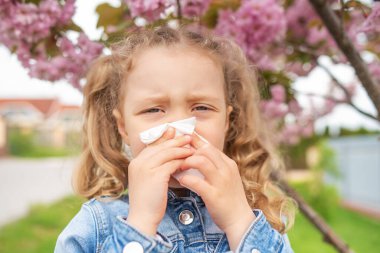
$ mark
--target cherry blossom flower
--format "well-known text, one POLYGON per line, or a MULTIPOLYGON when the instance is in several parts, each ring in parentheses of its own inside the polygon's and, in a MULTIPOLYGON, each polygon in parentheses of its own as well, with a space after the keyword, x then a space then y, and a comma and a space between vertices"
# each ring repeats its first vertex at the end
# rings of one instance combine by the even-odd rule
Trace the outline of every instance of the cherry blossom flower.
POLYGON ((270 67, 267 60, 265 60, 266 57, 264 48, 284 37, 286 30, 286 22, 284 10, 275 0, 263 0, 259 1, 251 0, 244 0, 235 12, 229 9, 219 11, 218 23, 215 29, 215 33, 231 37, 240 45, 252 62, 265 69, 270 67))

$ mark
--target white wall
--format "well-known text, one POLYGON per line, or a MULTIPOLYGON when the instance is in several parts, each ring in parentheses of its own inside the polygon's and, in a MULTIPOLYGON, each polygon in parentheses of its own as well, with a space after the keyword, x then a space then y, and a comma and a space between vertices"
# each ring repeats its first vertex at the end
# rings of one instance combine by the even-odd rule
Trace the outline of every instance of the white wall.
POLYGON ((347 137, 329 140, 329 143, 336 152, 338 166, 341 176, 337 181, 327 177, 327 181, 336 185, 337 185, 343 200, 355 205, 359 205, 364 208, 379 212, 380 212, 380 141, 379 136, 357 136, 353 137, 347 137))

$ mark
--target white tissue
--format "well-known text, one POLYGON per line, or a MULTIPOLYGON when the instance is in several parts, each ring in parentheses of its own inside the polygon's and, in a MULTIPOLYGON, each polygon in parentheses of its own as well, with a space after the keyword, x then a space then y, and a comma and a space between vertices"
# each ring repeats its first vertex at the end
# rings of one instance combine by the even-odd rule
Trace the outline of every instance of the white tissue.
MULTIPOLYGON (((144 131, 140 133, 140 139, 143 143, 148 144, 152 143, 161 137, 164 133, 170 126, 176 130, 175 137, 186 134, 190 135, 194 133, 207 143, 209 143, 205 139, 194 131, 195 127, 196 120, 195 116, 190 118, 181 120, 169 123, 162 124, 144 131)), ((204 179, 204 176, 198 170, 193 168, 190 168, 184 171, 177 172, 172 175, 177 180, 182 176, 187 174, 196 176, 204 179)))
POLYGON ((162 124, 155 127, 149 129, 140 133, 140 139, 144 144, 148 144, 152 143, 161 137, 164 133, 169 127, 170 126, 176 129, 176 137, 182 135, 186 134, 190 135, 194 132, 196 120, 195 116, 190 118, 173 122, 169 123, 162 124))

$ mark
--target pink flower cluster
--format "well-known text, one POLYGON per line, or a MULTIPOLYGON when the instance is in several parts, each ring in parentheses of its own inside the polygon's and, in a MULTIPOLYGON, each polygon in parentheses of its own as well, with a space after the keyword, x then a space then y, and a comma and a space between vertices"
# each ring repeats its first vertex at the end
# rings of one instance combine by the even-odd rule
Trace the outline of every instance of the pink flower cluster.
POLYGON ((64 5, 60 5, 58 1, 54 0, 42 0, 38 6, 32 3, 20 3, 16 1, 2 0, 0 11, 0 42, 9 48, 16 47, 23 43, 34 43, 48 37, 52 28, 58 26, 66 25, 71 19, 75 10, 74 4, 76 0, 66 0, 64 5))
MULTIPOLYGON (((278 138, 280 142, 291 145, 295 145, 304 137, 309 137, 313 135, 314 131, 314 123, 317 119, 322 117, 332 112, 337 104, 338 103, 330 99, 325 99, 322 104, 317 108, 314 103, 311 97, 309 101, 311 106, 311 110, 307 111, 303 109, 299 106, 297 101, 293 100, 297 108, 296 111, 290 109, 288 115, 293 116, 291 120, 286 121, 282 128, 280 130, 278 138)), ((293 101, 288 104, 290 108, 293 101)), ((348 88, 352 90, 352 87, 348 88)), ((353 93, 355 91, 349 91, 353 93)))
MULTIPOLYGON (((286 16, 289 35, 292 41, 298 41, 303 51, 307 52, 309 51, 314 53, 314 55, 334 55, 336 60, 342 62, 346 62, 345 57, 340 53, 334 40, 324 25, 319 16, 314 10, 308 0, 294 0, 293 4, 286 9, 286 16)), ((357 36, 357 25, 364 21, 363 16, 360 9, 353 9, 348 11, 347 10, 348 17, 343 22, 345 31, 351 40, 358 49, 362 49, 357 36)), ((339 1, 335 0, 327 0, 328 4, 330 4, 330 8, 339 7, 339 1)))
POLYGON ((367 34, 380 33, 380 3, 378 2, 374 2, 373 5, 371 13, 364 22, 360 28, 359 31, 367 33, 367 34))
POLYGON ((372 76, 374 79, 378 84, 380 87, 380 62, 378 61, 375 61, 371 62, 368 66, 369 71, 372 76))
POLYGON ((51 81, 56 81, 62 79, 69 81, 75 88, 81 89, 80 81, 84 76, 90 64, 95 58, 101 54, 103 47, 101 44, 89 40, 85 34, 81 33, 76 43, 75 44, 66 37, 61 37, 58 41, 58 45, 59 49, 62 54, 52 58, 41 57, 35 61, 35 63, 30 65, 30 76, 51 81))
POLYGON ((288 72, 296 74, 298 76, 307 76, 311 71, 317 64, 315 60, 312 60, 308 62, 304 63, 303 62, 294 60, 295 61, 289 61, 285 63, 285 70, 288 72))
POLYGON ((281 142, 290 145, 294 145, 298 143, 301 139, 303 137, 311 137, 314 131, 314 120, 310 119, 307 120, 299 121, 293 123, 289 123, 284 126, 280 134, 279 138, 281 142))
POLYGON ((182 13, 183 16, 189 18, 195 17, 198 16, 198 17, 204 15, 208 9, 211 2, 211 0, 181 0, 180 2, 182 13))
POLYGON ((286 92, 283 86, 281 85, 274 85, 270 87, 271 99, 269 100, 262 101, 261 106, 262 111, 266 117, 271 118, 282 118, 289 112, 289 108, 287 103, 286 102, 286 92))
POLYGON ((218 22, 215 31, 218 34, 231 37, 241 46, 251 61, 252 61, 260 67, 266 69, 271 68, 270 63, 269 50, 265 50, 269 45, 283 39, 286 31, 286 20, 283 7, 278 4, 276 0, 262 0, 258 1, 254 0, 243 0, 240 7, 235 12, 229 9, 219 11, 218 22))
POLYGON ((294 37, 301 40, 312 46, 315 46, 320 43, 324 43, 328 46, 335 45, 329 33, 324 26, 315 25, 311 25, 312 23, 317 24, 320 20, 318 16, 310 4, 307 0, 295 0, 291 6, 286 10, 286 15, 288 30, 291 34, 294 37))
POLYGON ((127 5, 130 11, 131 16, 134 17, 143 17, 149 21, 153 21, 159 19, 162 12, 172 4, 172 0, 171 1, 159 0, 124 0, 127 5))
POLYGON ((312 110, 308 112, 302 109, 297 100, 292 99, 288 102, 285 88, 281 85, 272 85, 270 91, 271 99, 267 100, 261 102, 261 108, 264 116, 273 127, 279 130, 277 137, 278 141, 282 143, 292 145, 296 144, 304 137, 310 137, 314 131, 314 120, 332 112, 336 104, 333 100, 326 99, 320 109, 315 107, 312 100, 310 99, 312 110))
POLYGON ((14 50, 23 66, 28 69, 30 76, 45 80, 54 81, 64 79, 68 81, 75 87, 80 88, 80 80, 84 75, 90 62, 101 53, 103 46, 100 44, 89 40, 85 34, 80 34, 78 39, 75 44, 65 37, 63 33, 58 35, 57 44, 59 51, 53 56, 48 55, 46 45, 47 40, 54 42, 52 31, 58 29, 70 22, 75 10, 74 4, 76 0, 66 0, 62 6, 58 0, 42 0, 38 5, 31 3, 22 3, 10 0, 0 0, 0 17, 2 21, 0 23, 0 42, 6 46, 11 50, 14 50))
MULTIPOLYGON (((159 19, 162 13, 167 9, 173 6, 176 10, 178 7, 176 1, 177 0, 124 0, 128 7, 130 11, 132 17, 142 17, 151 22, 159 19)), ((211 0, 180 0, 181 12, 184 17, 191 18, 203 15, 207 10, 210 4, 211 0)))
POLYGON ((293 145, 298 143, 302 137, 308 137, 312 135, 314 130, 313 122, 314 123, 313 118, 303 114, 302 109, 296 100, 292 100, 287 104, 283 99, 285 98, 284 93, 285 92, 283 86, 279 85, 271 87, 272 100, 262 101, 261 103, 261 107, 265 116, 271 124, 273 124, 275 128, 280 128, 277 137, 278 141, 285 144, 293 145), (286 116, 292 115, 294 119, 292 122, 284 122, 286 117, 286 116))

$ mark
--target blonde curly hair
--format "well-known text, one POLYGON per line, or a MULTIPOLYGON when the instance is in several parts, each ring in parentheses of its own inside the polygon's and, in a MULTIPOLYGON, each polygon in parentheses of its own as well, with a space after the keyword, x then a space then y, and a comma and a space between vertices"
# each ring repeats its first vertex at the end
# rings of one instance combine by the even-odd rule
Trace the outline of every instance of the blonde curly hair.
POLYGON ((77 193, 87 198, 97 197, 105 195, 119 197, 128 186, 128 169, 129 161, 122 152, 122 139, 118 131, 117 122, 113 114, 114 109, 122 111, 122 103, 124 95, 123 82, 131 69, 132 61, 140 50, 158 46, 172 46, 181 44, 200 50, 221 63, 224 75, 226 104, 231 105, 233 109, 229 117, 229 128, 225 138, 224 153, 237 163, 248 201, 251 207, 261 209, 272 226, 281 233, 285 232, 292 226, 294 219, 294 209, 293 201, 282 193, 280 189, 270 181, 270 174, 274 168, 281 168, 280 163, 273 143, 270 138, 271 134, 261 116, 259 108, 260 98, 256 75, 239 46, 230 40, 207 33, 195 32, 185 28, 175 29, 167 27, 160 27, 155 29, 141 29, 128 35, 125 39, 111 46, 111 54, 99 57, 92 65, 87 76, 87 83, 83 89, 84 96, 83 111, 84 115, 83 130, 83 150, 79 164, 74 177, 74 187, 77 193))

